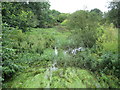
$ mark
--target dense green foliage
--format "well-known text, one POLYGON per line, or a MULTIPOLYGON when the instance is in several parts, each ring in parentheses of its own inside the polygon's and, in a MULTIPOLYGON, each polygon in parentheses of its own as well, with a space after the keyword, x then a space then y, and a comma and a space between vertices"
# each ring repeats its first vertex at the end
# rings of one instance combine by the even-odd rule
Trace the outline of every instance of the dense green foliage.
POLYGON ((62 68, 57 71, 54 71, 52 75, 53 78, 50 78, 49 76, 48 80, 46 74, 49 75, 50 73, 51 72, 47 72, 45 68, 35 67, 37 68, 32 68, 27 70, 27 71, 24 72, 26 73, 18 73, 13 77, 17 77, 15 79, 11 79, 11 81, 9 81, 6 85, 10 88, 39 88, 39 87, 44 88, 74 88, 72 87, 77 88, 110 88, 108 87, 118 88, 118 86, 116 86, 116 85, 118 81, 118 79, 114 79, 116 78, 111 76, 107 76, 104 74, 100 75, 102 76, 97 76, 97 79, 93 74, 92 75, 90 71, 82 69, 76 68, 69 68, 71 67, 64 69, 62 69, 62 68), (16 84, 17 82, 17 86, 16 84))
POLYGON ((85 11, 79 10, 81 11, 77 11, 72 14, 71 15, 68 19, 67 24, 70 29, 70 32, 71 30, 73 34, 74 33, 72 38, 74 37, 76 40, 76 45, 79 46, 88 47, 92 47, 95 43, 97 39, 97 35, 98 31, 97 32, 97 27, 99 27, 98 24, 98 15, 96 13, 85 11))
MULTIPOLYGON (((42 2, 36 3, 30 2, 29 4, 25 3, 12 3, 4 2, 2 9, 3 20, 2 29, 2 69, 3 73, 2 74, 3 87, 6 88, 120 88, 120 61, 118 58, 118 28, 114 28, 114 22, 109 25, 109 19, 109 11, 106 16, 98 9, 94 9, 90 11, 82 10, 77 11, 71 14, 61 13, 55 10, 50 10, 49 8, 50 6, 48 2, 40 3, 42 2), (78 51, 74 54, 73 51, 80 47, 84 48, 84 50, 78 51), (101 22, 106 21, 103 23, 101 22)), ((115 21, 117 19, 111 18, 115 21)), ((1 66, 0 69, 1 71, 1 66)))
MULTIPOLYGON (((118 83, 118 78, 111 77, 115 75, 115 76, 119 77, 119 61, 117 58, 117 49, 116 51, 117 46, 117 42, 116 38, 117 30, 115 30, 111 25, 111 31, 116 31, 114 35, 113 33, 112 40, 106 41, 109 43, 108 44, 104 43, 106 40, 110 39, 111 35, 109 32, 105 32, 100 38, 99 40, 103 40, 101 44, 100 41, 97 41, 97 44, 101 46, 102 49, 98 50, 97 48, 96 53, 94 48, 90 50, 89 49, 86 51, 77 53, 77 55, 75 56, 71 54, 66 54, 65 56, 63 49, 68 49, 65 47, 70 45, 69 40, 67 40, 67 37, 71 35, 71 34, 67 32, 61 33, 62 32, 57 32, 56 28, 54 29, 33 29, 31 32, 23 33, 19 31, 14 30, 14 27, 9 30, 7 29, 10 29, 8 26, 5 33, 4 31, 4 35, 9 31, 9 38, 3 38, 4 40, 3 45, 4 43, 3 52, 4 56, 3 57, 3 73, 4 79, 5 79, 12 76, 17 70, 22 71, 17 75, 12 78, 16 77, 16 80, 13 79, 13 82, 10 82, 5 85, 9 85, 7 87, 34 87, 47 87, 46 83, 47 84, 50 83, 49 79, 45 80, 44 85, 40 86, 39 85, 34 83, 35 86, 30 86, 32 85, 28 82, 33 79, 37 80, 41 77, 40 81, 44 79, 42 76, 45 76, 47 72, 46 68, 50 67, 54 59, 56 59, 58 64, 57 67, 61 68, 61 69, 53 73, 53 80, 59 78, 63 85, 60 86, 56 84, 55 86, 50 86, 53 87, 69 87, 69 83, 67 82, 74 82, 70 84, 73 85, 76 83, 83 83, 80 87, 117 87, 118 83), (69 69, 69 67, 80 68, 83 69, 87 69, 92 72, 97 73, 97 80, 100 80, 101 83, 97 83, 100 85, 96 86, 93 86, 96 84, 89 84, 89 79, 86 79, 87 86, 84 86, 84 78, 88 78, 87 77, 87 76, 83 77, 79 77, 81 75, 77 75, 73 72, 69 72, 73 69, 69 69), (65 82, 61 81, 63 79, 59 75, 63 70, 63 77, 67 77, 66 78, 65 80, 70 79, 65 83, 68 83, 68 86, 64 86, 65 82), (58 57, 56 58, 54 53, 54 49, 52 49, 56 46, 57 46, 59 51, 58 57), (75 77, 76 76, 76 80, 78 80, 77 78, 78 78, 83 81, 77 82, 73 81, 72 78, 73 76, 75 77), (116 43, 112 49, 108 47, 113 41, 114 45, 116 43), (67 73, 71 73, 72 75, 68 79, 67 73), (12 84, 14 82, 17 82, 21 84, 16 85, 18 86, 12 84), (114 79, 112 78, 114 78, 116 80, 111 84, 110 82, 114 79), (23 38, 24 40, 19 41, 20 38, 23 38), (8 41, 12 43, 8 43, 5 41, 8 41), (65 68, 62 70, 61 66, 65 68), (15 32, 19 33, 18 36, 15 32), (42 68, 39 71, 38 68, 42 68), (16 48, 14 47, 15 45, 16 43, 16 48), (99 76, 101 75, 105 77, 103 77, 99 76), (35 76, 37 78, 32 78, 35 76), (59 41, 59 43, 55 42, 59 41), (18 45, 20 42, 20 46, 18 45), (29 77, 28 79, 25 77, 29 77), (27 74, 24 73, 28 72, 27 74), (105 73, 106 75, 102 74, 105 73), (69 71, 65 71, 67 70, 69 70, 69 71), (58 77, 55 76, 58 75, 58 77), (13 37, 10 36, 12 35, 13 37), (33 43, 36 42, 38 43, 33 43), (46 43, 48 42, 49 44, 46 43), (25 80, 27 81, 22 81, 25 80), (106 83, 108 82, 109 84, 106 83)), ((101 26, 100 31, 102 27, 102 29, 106 29, 107 31, 107 28, 101 26)), ((79 71, 79 69, 78 70, 77 74, 82 73, 82 71, 79 71)), ((58 83, 60 82, 56 81, 52 83, 53 85, 57 82, 58 83)), ((87 73, 88 77, 92 77, 90 76, 87 73)), ((43 82, 39 82, 37 83, 41 83, 43 82)), ((76 86, 72 86, 70 87, 74 87, 76 86)), ((95 79, 94 76, 93 79, 95 79)))
POLYGON ((12 27, 19 27, 17 28, 22 29, 23 32, 27 31, 31 27, 36 27, 43 28, 54 27, 52 26, 61 22, 67 17, 66 14, 61 14, 60 12, 53 10, 51 10, 49 9, 50 5, 48 2, 29 2, 29 4, 28 4, 24 2, 19 3, 17 2, 3 2, 2 5, 2 17, 3 15, 2 19, 3 23, 7 23, 8 24, 12 27))
POLYGON ((120 1, 118 2, 110 2, 109 7, 110 9, 108 13, 108 18, 109 22, 114 24, 117 28, 120 28, 120 16, 119 18, 120 14, 120 1))
POLYGON ((3 15, 2 19, 3 23, 6 23, 13 27, 17 27, 21 29, 25 32, 28 27, 35 27, 37 24, 37 20, 33 12, 24 8, 26 5, 25 3, 14 3, 16 2, 12 3, 11 3, 6 2, 2 3, 2 17, 3 15))

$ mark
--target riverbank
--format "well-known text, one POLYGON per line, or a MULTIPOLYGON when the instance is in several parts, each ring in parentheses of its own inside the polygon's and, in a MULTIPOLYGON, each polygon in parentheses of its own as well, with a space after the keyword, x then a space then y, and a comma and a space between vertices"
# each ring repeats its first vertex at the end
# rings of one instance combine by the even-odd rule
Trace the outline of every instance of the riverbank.
MULTIPOLYGON (((23 41, 19 42, 17 42, 21 45, 17 47, 22 47, 22 51, 24 50, 23 54, 18 54, 19 56, 18 60, 16 60, 17 64, 21 64, 22 66, 21 70, 18 71, 13 77, 8 80, 4 81, 3 86, 3 88, 111 88, 115 88, 119 87, 119 80, 116 76, 112 75, 108 75, 104 73, 98 73, 98 71, 97 70, 93 72, 91 69, 92 68, 94 69, 91 65, 95 65, 99 64, 96 62, 100 61, 99 56, 96 54, 81 48, 80 46, 75 48, 76 47, 72 48, 71 46, 70 51, 68 47, 70 47, 73 43, 71 42, 74 42, 68 38, 72 34, 69 32, 63 32, 59 31, 55 28, 44 29, 38 28, 37 29, 33 29, 29 32, 27 32, 23 35, 25 39, 23 41)), ((100 68, 95 68, 95 69, 99 69, 100 68)), ((100 65, 104 64, 100 63, 100 65)), ((100 67, 99 66, 95 66, 98 67, 100 67)), ((19 35, 18 38, 20 37, 19 35)))

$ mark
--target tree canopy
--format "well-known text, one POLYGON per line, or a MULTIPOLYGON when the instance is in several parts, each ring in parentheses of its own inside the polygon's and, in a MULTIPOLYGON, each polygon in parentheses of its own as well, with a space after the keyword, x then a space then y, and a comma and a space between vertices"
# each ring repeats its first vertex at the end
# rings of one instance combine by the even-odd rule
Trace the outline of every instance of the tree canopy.
POLYGON ((108 17, 110 22, 114 23, 115 26, 119 28, 120 28, 120 1, 118 2, 110 2, 109 7, 110 9, 108 13, 108 17))

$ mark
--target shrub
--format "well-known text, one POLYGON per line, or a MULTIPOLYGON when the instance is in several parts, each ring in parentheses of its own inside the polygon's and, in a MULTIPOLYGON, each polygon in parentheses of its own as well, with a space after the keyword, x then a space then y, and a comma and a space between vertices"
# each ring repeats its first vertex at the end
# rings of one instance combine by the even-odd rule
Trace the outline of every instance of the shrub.
POLYGON ((1 74, 3 74, 3 78, 5 79, 11 77, 14 73, 15 75, 15 72, 19 70, 21 68, 20 65, 17 64, 16 61, 18 57, 18 55, 16 53, 16 49, 13 49, 13 42, 16 42, 18 40, 15 40, 16 35, 15 37, 15 35, 18 33, 17 30, 14 28, 9 27, 7 24, 4 24, 3 27, 3 35, 2 40, 3 38, 2 47, 2 61, 3 65, 2 69, 3 73, 1 74), (15 31, 17 32, 14 32, 14 35, 13 33, 13 31, 15 31), (11 36, 12 33, 13 35, 13 36, 11 36))
POLYGON ((68 17, 67 25, 72 33, 73 33, 72 38, 74 38, 76 42, 75 41, 76 45, 80 45, 78 46, 83 45, 85 47, 90 47, 90 48, 96 43, 97 35, 97 29, 96 31, 98 24, 97 19, 97 15, 92 15, 95 13, 91 13, 87 11, 85 11, 79 10, 81 11, 77 11, 72 14, 68 17))
POLYGON ((117 51, 118 53, 118 29, 114 28, 112 24, 109 26, 103 26, 103 31, 102 29, 103 33, 99 38, 98 37, 97 44, 99 46, 103 48, 100 50, 109 51, 107 52, 111 51, 116 53, 117 51))

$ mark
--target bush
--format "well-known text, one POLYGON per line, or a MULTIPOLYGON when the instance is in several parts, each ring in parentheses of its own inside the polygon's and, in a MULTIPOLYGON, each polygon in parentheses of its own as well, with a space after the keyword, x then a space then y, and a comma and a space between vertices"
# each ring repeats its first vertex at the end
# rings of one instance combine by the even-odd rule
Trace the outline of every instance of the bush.
POLYGON ((21 70, 21 66, 17 63, 16 62, 18 58, 18 54, 16 54, 17 48, 14 47, 15 43, 19 42, 18 41, 18 38, 15 37, 20 37, 21 33, 22 34, 20 31, 19 32, 17 28, 12 28, 10 27, 6 24, 4 24, 3 27, 3 36, 2 40, 3 38, 2 49, 2 58, 3 68, 2 66, 3 74, 2 72, 3 76, 4 80, 5 79, 10 77, 14 75, 12 74, 15 74, 20 68, 21 70))
POLYGON ((103 26, 103 28, 102 32, 103 32, 101 36, 99 36, 99 37, 96 44, 101 47, 101 50, 108 51, 108 52, 111 51, 117 53, 118 51, 118 29, 114 28, 112 24, 108 26, 103 26))
POLYGON ((112 24, 108 26, 102 26, 102 34, 98 39, 96 43, 96 46, 99 46, 95 49, 97 49, 96 55, 97 54, 99 55, 100 63, 99 67, 100 71, 103 71, 105 73, 115 75, 119 78, 120 78, 120 70, 118 69, 120 69, 119 65, 120 67, 120 62, 118 58, 118 54, 119 56, 118 51, 118 29, 114 28, 112 24))
POLYGON ((80 46, 89 47, 91 48, 94 44, 95 45, 97 37, 97 30, 96 30, 98 26, 97 15, 96 15, 93 13, 87 12, 89 11, 85 11, 79 10, 81 11, 77 11, 69 16, 68 18, 67 25, 72 33, 73 33, 72 38, 74 38, 76 42, 75 41, 76 45, 80 46))

